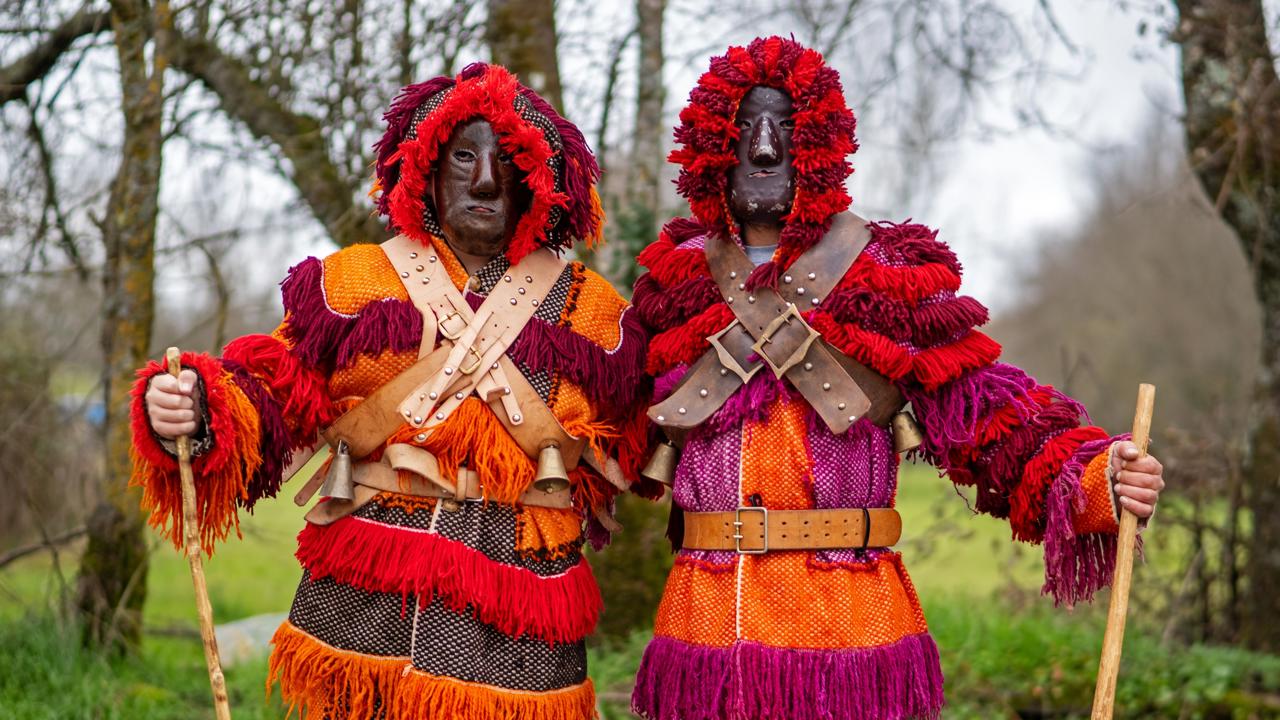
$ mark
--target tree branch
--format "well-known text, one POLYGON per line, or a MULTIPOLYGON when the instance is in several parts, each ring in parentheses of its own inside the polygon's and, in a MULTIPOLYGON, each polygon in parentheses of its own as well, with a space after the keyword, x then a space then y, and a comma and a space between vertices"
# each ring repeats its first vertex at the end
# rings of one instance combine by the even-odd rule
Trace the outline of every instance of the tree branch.
POLYGON ((48 37, 24 56, 0 69, 0 105, 25 95, 28 86, 43 77, 53 66, 62 54, 79 38, 110 29, 110 12, 81 10, 53 30, 48 37))
POLYGON ((40 542, 14 548, 0 555, 0 568, 4 568, 19 559, 46 549, 53 550, 58 546, 83 536, 87 533, 87 529, 82 526, 51 537, 47 537, 40 542))
POLYGON ((289 162, 286 173, 316 217, 325 227, 333 241, 341 246, 364 242, 379 242, 385 236, 382 226, 369 210, 355 204, 353 188, 345 181, 330 155, 318 120, 311 116, 291 111, 253 80, 246 65, 206 40, 174 32, 171 50, 172 66, 198 79, 218 96, 222 110, 243 123, 255 137, 277 144, 289 162))

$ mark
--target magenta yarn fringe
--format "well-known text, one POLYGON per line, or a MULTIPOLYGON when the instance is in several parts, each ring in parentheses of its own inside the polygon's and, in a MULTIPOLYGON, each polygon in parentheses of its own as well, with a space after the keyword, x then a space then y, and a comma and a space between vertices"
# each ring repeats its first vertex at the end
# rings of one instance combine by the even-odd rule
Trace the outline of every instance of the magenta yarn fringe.
POLYGON ((1097 591, 1109 585, 1113 577, 1117 536, 1109 534, 1076 535, 1072 520, 1085 506, 1087 499, 1080 482, 1085 468, 1097 455, 1107 452, 1113 442, 1127 439, 1127 435, 1087 442, 1081 445, 1063 465, 1046 498, 1046 527, 1044 541, 1045 580, 1041 593, 1052 595, 1056 605, 1072 606, 1079 601, 1090 602, 1097 591))
POLYGON ((219 361, 254 407, 259 417, 260 433, 259 449, 261 460, 247 486, 247 497, 237 502, 251 513, 258 499, 275 497, 283 483, 283 472, 292 462, 293 454, 291 439, 278 402, 273 397, 268 389, 242 365, 235 361, 223 358, 219 361))
POLYGON ((943 679, 936 644, 926 632, 882 647, 846 650, 806 650, 772 647, 742 641, 729 648, 693 645, 668 637, 655 637, 644 653, 632 698, 633 711, 650 720, 824 720, 835 718, 874 720, 937 719, 943 704, 943 679))
POLYGON ((574 332, 569 328, 534 319, 521 332, 508 350, 509 356, 532 369, 558 372, 566 379, 580 386, 591 400, 615 410, 627 408, 644 388, 644 361, 647 350, 647 337, 637 314, 628 308, 620 319, 622 332, 620 345, 611 351, 574 332))

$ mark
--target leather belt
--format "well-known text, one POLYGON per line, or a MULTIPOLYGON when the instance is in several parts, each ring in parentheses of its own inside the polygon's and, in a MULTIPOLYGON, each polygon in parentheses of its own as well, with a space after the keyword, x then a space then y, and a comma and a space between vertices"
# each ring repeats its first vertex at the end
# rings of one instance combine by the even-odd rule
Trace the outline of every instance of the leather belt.
POLYGON ((683 549, 712 550, 731 550, 743 554, 760 554, 780 550, 816 550, 859 549, 894 546, 901 537, 901 519, 897 511, 891 508, 815 509, 807 510, 771 510, 762 507, 742 506, 736 510, 724 512, 684 513, 683 549))

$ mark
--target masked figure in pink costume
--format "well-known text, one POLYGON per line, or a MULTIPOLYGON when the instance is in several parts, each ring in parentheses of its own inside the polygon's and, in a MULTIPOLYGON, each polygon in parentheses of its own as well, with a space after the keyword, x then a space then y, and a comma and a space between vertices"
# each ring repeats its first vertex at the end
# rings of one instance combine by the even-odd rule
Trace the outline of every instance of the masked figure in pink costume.
POLYGON ((633 302, 652 332, 646 370, 657 378, 650 418, 683 450, 674 473, 673 541, 680 545, 633 694, 633 707, 642 717, 666 720, 855 718, 873 720, 938 716, 944 700, 938 653, 900 554, 891 549, 902 529, 894 505, 900 451, 912 451, 972 491, 977 510, 1009 521, 1014 539, 1044 545, 1045 591, 1066 605, 1087 598, 1110 582, 1116 544, 1117 500, 1144 518, 1151 514, 1163 483, 1159 462, 1090 423, 1079 403, 998 359, 1000 347, 976 328, 988 320, 984 306, 960 294, 960 264, 934 231, 921 225, 865 221, 847 210, 855 125, 837 75, 817 52, 775 36, 714 58, 681 113, 672 160, 682 166, 678 186, 694 218, 672 220, 638 259, 648 272, 637 281, 633 302))

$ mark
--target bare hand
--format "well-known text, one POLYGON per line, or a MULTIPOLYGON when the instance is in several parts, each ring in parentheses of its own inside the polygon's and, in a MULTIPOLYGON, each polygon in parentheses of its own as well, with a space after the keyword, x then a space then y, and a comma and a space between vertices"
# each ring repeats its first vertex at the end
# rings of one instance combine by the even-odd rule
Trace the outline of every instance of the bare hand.
POLYGON ((1165 487, 1162 464, 1152 455, 1141 456, 1137 447, 1133 442, 1125 441, 1120 443, 1112 460, 1114 491, 1122 507, 1132 512, 1140 518, 1149 518, 1154 512, 1160 491, 1165 487))
POLYGON ((199 398, 197 398, 197 376, 194 370, 183 369, 177 379, 169 374, 158 374, 152 378, 145 396, 151 428, 160 436, 167 439, 173 439, 181 435, 194 436, 200 426, 199 398))

